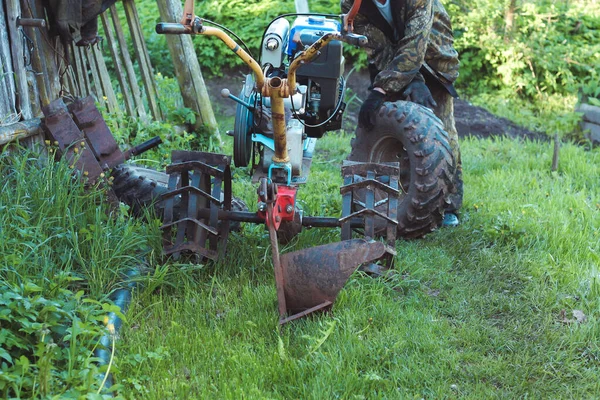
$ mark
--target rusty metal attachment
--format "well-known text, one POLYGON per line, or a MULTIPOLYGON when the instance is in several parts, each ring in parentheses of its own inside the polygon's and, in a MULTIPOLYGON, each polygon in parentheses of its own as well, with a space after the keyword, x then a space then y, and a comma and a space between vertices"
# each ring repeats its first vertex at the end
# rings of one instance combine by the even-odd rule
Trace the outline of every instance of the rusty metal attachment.
POLYGON ((342 217, 340 221, 342 229, 342 240, 350 240, 353 236, 352 221, 360 217, 363 221, 363 227, 362 235, 367 239, 376 239, 376 227, 385 227, 377 231, 385 231, 386 254, 380 261, 385 269, 390 269, 393 265, 393 259, 396 254, 395 245, 397 234, 397 209, 400 195, 399 182, 400 166, 398 162, 391 163, 367 163, 348 161, 343 161, 342 172, 344 183, 340 190, 342 197, 342 217), (360 209, 353 212, 353 206, 360 209), (382 209, 387 212, 378 211, 382 209))
POLYGON ((231 158, 224 155, 211 153, 187 151, 173 151, 172 156, 172 164, 165 169, 169 177, 168 192, 162 195, 162 199, 164 206, 164 216, 162 228, 163 234, 163 251, 165 255, 178 259, 182 253, 191 253, 201 257, 216 260, 220 255, 224 255, 229 231, 229 220, 219 220, 219 210, 231 211, 231 172, 230 168, 231 158))
POLYGON ((58 146, 60 152, 68 161, 70 167, 79 171, 81 175, 87 177, 87 182, 93 185, 103 172, 103 170, 90 147, 89 142, 79 127, 73 119, 66 105, 63 100, 59 98, 50 103, 50 104, 42 109, 45 116, 44 125, 45 130, 52 143, 58 146))
POLYGON ((259 196, 266 209, 265 219, 269 232, 281 325, 312 313, 329 309, 352 273, 361 266, 379 262, 387 269, 391 268, 396 254, 394 247, 398 222, 396 218, 399 192, 399 163, 390 163, 384 164, 345 162, 342 170, 345 185, 340 189, 343 196, 344 215, 338 222, 342 227, 342 241, 288 253, 281 255, 279 252, 277 231, 281 220, 277 186, 264 177, 259 183, 259 196), (375 223, 382 221, 387 225, 385 242, 375 241, 375 223), (352 238, 352 227, 357 225, 357 219, 361 220, 358 225, 364 227, 363 238, 352 238), (362 194, 362 210, 352 212, 352 204, 362 194), (387 213, 376 211, 376 207, 384 203, 388 204, 387 213), (379 201, 375 203, 376 191, 379 201))
POLYGON ((348 279, 360 265, 376 261, 386 254, 386 245, 381 242, 362 239, 353 239, 287 253, 280 256, 282 275, 282 290, 278 289, 278 298, 280 306, 280 325, 305 316, 313 312, 330 308, 348 279), (290 316, 281 315, 281 306, 282 302, 290 316))
POLYGON ((86 178, 88 184, 95 184, 103 173, 117 166, 133 156, 157 146, 162 142, 160 138, 156 137, 138 146, 122 152, 98 109, 92 96, 76 100, 67 106, 61 97, 42 109, 45 116, 44 123, 44 128, 50 141, 59 147, 60 152, 68 161, 71 167, 79 171, 82 176, 86 178))

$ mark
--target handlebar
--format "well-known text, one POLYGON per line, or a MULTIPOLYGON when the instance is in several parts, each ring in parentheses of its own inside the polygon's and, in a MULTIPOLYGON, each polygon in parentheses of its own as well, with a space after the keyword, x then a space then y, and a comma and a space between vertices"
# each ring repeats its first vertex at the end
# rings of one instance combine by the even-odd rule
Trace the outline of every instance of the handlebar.
MULTIPOLYGON (((194 17, 188 24, 176 23, 158 23, 155 31, 159 34, 199 34, 211 36, 216 36, 220 39, 239 57, 248 64, 255 74, 257 87, 260 91, 263 87, 266 78, 259 64, 222 30, 218 28, 204 26, 202 18, 194 17)), ((359 47, 366 45, 368 41, 366 36, 354 34, 349 32, 330 32, 325 34, 310 46, 299 54, 291 63, 288 72, 288 79, 287 81, 289 90, 285 91, 288 95, 295 90, 296 80, 295 74, 300 65, 311 61, 320 54, 320 49, 327 45, 331 40, 338 40, 359 47)))
POLYGON ((155 29, 157 34, 191 34, 192 30, 190 26, 188 26, 178 23, 168 23, 162 22, 157 24, 155 29))
POLYGON ((349 44, 357 47, 361 47, 365 46, 368 42, 368 40, 366 36, 352 33, 346 33, 342 35, 343 40, 342 38, 341 40, 349 44))

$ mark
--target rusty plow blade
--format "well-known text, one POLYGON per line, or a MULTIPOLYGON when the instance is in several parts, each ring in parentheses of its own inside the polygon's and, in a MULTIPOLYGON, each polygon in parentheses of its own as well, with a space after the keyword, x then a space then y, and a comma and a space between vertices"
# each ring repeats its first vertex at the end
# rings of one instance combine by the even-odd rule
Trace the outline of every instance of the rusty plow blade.
POLYGON ((289 316, 281 315, 280 325, 307 315, 315 311, 328 309, 334 302, 338 294, 352 273, 362 264, 375 261, 386 254, 386 247, 384 243, 362 239, 352 239, 279 255, 283 282, 278 282, 277 291, 280 308, 280 315, 284 309, 289 316))

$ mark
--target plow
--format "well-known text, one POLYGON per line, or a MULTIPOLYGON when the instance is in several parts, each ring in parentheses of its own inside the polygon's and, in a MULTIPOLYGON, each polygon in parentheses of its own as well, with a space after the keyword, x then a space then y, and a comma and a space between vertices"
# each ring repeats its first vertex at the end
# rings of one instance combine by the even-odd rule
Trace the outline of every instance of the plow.
MULTIPOLYGON (((251 69, 238 96, 223 88, 222 96, 237 103, 234 128, 227 133, 233 137, 233 156, 196 151, 173 151, 171 163, 162 174, 121 162, 158 144, 158 138, 121 154, 106 128, 95 118, 85 118, 84 105, 72 106, 73 123, 83 132, 89 148, 88 161, 78 158, 80 171, 92 165, 94 179, 113 167, 111 189, 118 199, 134 207, 153 202, 157 204, 162 221, 163 255, 177 259, 190 253, 202 260, 216 260, 226 257, 228 237, 232 227, 241 222, 263 224, 268 231, 278 303, 279 323, 283 324, 315 312, 329 310, 349 277, 359 268, 377 274, 393 267, 397 237, 420 237, 441 225, 444 204, 451 187, 445 177, 454 164, 442 123, 425 108, 403 101, 385 104, 379 111, 379 134, 373 144, 357 147, 371 133, 358 129, 351 156, 341 165, 342 183, 342 216, 307 216, 297 203, 297 193, 308 180, 317 140, 327 132, 339 131, 346 106, 344 99, 345 89, 343 43, 364 47, 367 38, 343 30, 341 16, 326 14, 288 14, 276 18, 266 27, 260 47, 260 60, 256 60, 220 27, 195 15, 193 0, 186 0, 182 21, 157 23, 156 31, 160 34, 216 36, 251 69), (339 242, 283 253, 278 249, 307 227, 338 228, 342 234, 339 242), (256 213, 237 207, 232 191, 232 164, 236 167, 247 167, 256 185, 256 213)), ((68 155, 79 138, 53 126, 52 121, 67 117, 64 104, 56 104, 47 110, 47 129, 68 155)), ((347 18, 350 25, 362 2, 356 0, 347 18)))

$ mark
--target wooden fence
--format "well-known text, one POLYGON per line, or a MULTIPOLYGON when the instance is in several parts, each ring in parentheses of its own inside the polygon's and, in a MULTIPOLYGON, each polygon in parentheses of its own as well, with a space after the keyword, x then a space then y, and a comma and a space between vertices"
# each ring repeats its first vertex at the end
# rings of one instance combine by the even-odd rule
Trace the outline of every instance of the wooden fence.
MULTIPOLYGON (((84 97, 91 94, 110 113, 133 116, 144 121, 163 119, 158 98, 154 74, 134 0, 121 0, 99 16, 103 29, 104 45, 80 47, 70 44, 65 48, 58 37, 50 37, 41 0, 5 0, 5 7, 0 6, 0 145, 19 139, 29 138, 25 143, 40 141, 42 137, 41 124, 42 108, 59 97, 84 97), (112 59, 118 85, 113 85, 105 62, 105 56, 112 59), (133 44, 134 54, 129 53, 126 38, 127 31, 133 44), (123 109, 117 99, 117 93, 121 94, 123 109), (125 17, 125 25, 119 17, 119 10, 125 17)), ((191 37, 175 37, 168 40, 182 94, 183 105, 193 110, 198 116, 198 125, 205 125, 218 135, 217 125, 191 41, 191 37)), ((157 0, 161 16, 166 21, 172 22, 180 18, 183 12, 179 0, 157 0)))

